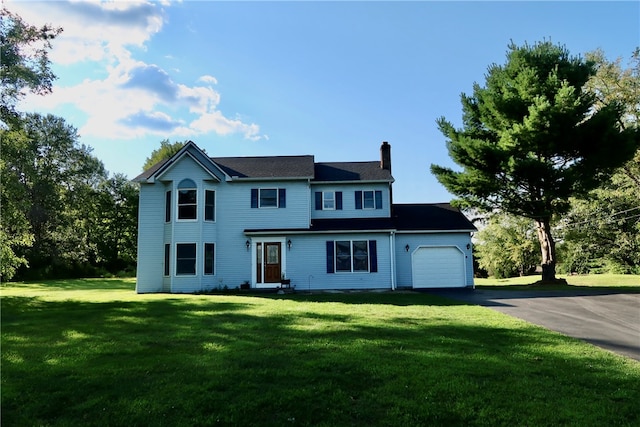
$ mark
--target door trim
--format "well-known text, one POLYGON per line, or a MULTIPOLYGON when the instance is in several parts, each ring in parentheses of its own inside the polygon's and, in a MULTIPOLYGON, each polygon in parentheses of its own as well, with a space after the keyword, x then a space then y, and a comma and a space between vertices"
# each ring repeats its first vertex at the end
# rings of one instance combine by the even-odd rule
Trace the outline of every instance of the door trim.
MULTIPOLYGON (((280 265, 281 273, 286 273, 287 262, 286 236, 275 236, 273 237, 263 237, 259 238, 253 237, 251 241, 251 283, 253 288, 276 288, 280 286, 280 282, 272 283, 257 282, 257 244, 261 242, 264 251, 265 243, 280 243, 281 251, 280 265)), ((264 282, 264 259, 263 262, 263 270, 262 279, 264 282)))

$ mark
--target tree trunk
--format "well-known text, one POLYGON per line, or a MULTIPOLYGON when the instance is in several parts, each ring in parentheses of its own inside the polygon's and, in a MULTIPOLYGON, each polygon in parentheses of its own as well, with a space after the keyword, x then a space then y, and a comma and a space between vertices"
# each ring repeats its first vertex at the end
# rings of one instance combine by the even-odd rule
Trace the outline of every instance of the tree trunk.
POLYGON ((556 282, 556 258, 555 243, 551 233, 550 218, 543 218, 543 219, 535 221, 537 233, 539 240, 541 249, 542 261, 541 265, 542 269, 542 282, 556 282))

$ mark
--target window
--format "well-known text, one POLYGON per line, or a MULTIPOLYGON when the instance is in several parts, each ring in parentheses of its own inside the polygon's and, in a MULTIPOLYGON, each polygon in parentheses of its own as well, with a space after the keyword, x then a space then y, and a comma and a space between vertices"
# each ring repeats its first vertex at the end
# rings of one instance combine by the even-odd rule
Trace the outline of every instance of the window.
POLYGON ((352 241, 327 241, 327 273, 342 272, 377 272, 377 246, 375 240, 366 240, 352 241))
POLYGON ((332 191, 324 191, 322 192, 323 200, 323 210, 334 210, 335 208, 335 193, 332 191))
POLYGON ((205 190, 205 208, 204 217, 205 221, 215 221, 215 191, 211 190, 205 190))
POLYGON ((259 208, 272 207, 277 207, 278 205, 277 193, 277 189, 260 189, 259 196, 259 208))
POLYGON ((197 191, 195 183, 189 179, 184 179, 178 186, 178 220, 193 220, 197 219, 197 191))
POLYGON ((164 276, 169 276, 170 274, 170 244, 165 244, 164 247, 164 276))
POLYGON ((172 194, 171 190, 166 192, 165 203, 165 222, 170 222, 171 220, 171 206, 172 194))
POLYGON ((336 266, 335 271, 351 271, 351 241, 335 241, 336 251, 336 266))
POLYGON ((213 243, 204 243, 204 275, 214 275, 214 258, 215 252, 213 243))
POLYGON ((353 271, 361 271, 368 272, 369 270, 368 241, 352 241, 353 255, 353 262, 352 260, 353 271))
POLYGON ((261 189, 253 188, 251 191, 251 208, 286 208, 286 189, 282 188, 271 188, 261 189))
POLYGON ((355 191, 355 203, 356 209, 382 209, 382 191, 378 190, 370 190, 366 191, 355 191))
POLYGON ((182 244, 176 244, 176 275, 196 275, 196 243, 184 243, 182 244))
POLYGON ((315 191, 315 210, 342 210, 342 191, 315 191))
POLYGON ((375 205, 374 204, 374 192, 372 191, 363 191, 363 209, 374 209, 375 205))

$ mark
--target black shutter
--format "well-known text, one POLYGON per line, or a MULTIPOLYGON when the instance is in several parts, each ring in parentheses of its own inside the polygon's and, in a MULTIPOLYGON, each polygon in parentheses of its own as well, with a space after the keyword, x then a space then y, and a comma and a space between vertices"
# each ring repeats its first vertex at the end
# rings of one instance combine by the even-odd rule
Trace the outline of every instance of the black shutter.
POLYGON ((258 208, 258 190, 257 188, 253 188, 252 190, 251 188, 251 208, 258 208))
POLYGON ((370 268, 370 272, 377 272, 378 270, 377 257, 377 241, 375 240, 370 240, 369 243, 369 252, 370 268))
POLYGON ((342 197, 342 193, 341 191, 337 191, 336 193, 335 191, 336 209, 337 210, 342 210, 343 208, 342 197))
POLYGON ((362 209, 362 191, 355 191, 355 209, 362 209))
POLYGON ((375 193, 375 209, 382 209, 382 191, 378 190, 376 190, 375 193))
POLYGON ((281 208, 286 208, 286 189, 282 188, 281 187, 278 191, 278 207, 281 208))
POLYGON ((315 192, 315 210, 322 210, 322 192, 317 192, 319 191, 315 192))
POLYGON ((334 273, 334 242, 332 241, 326 241, 326 261, 327 273, 334 273))

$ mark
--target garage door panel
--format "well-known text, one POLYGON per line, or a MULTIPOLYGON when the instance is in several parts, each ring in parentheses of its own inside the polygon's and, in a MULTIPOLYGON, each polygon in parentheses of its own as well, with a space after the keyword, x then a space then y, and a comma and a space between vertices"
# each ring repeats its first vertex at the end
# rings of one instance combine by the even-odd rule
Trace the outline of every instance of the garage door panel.
POLYGON ((465 275, 464 254, 456 247, 451 246, 449 247, 420 247, 414 252, 412 257, 413 283, 413 288, 432 288, 455 287, 462 287, 466 286, 465 275))

